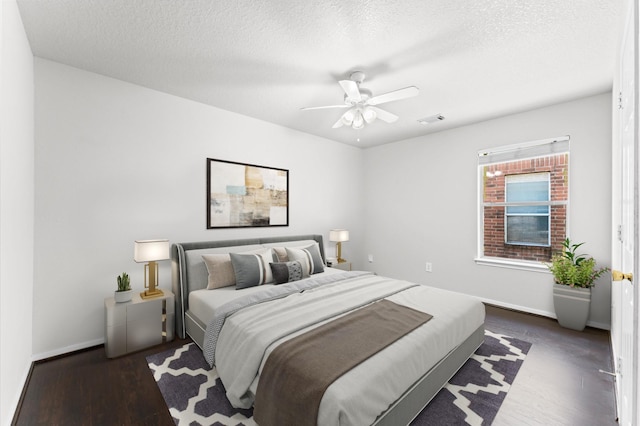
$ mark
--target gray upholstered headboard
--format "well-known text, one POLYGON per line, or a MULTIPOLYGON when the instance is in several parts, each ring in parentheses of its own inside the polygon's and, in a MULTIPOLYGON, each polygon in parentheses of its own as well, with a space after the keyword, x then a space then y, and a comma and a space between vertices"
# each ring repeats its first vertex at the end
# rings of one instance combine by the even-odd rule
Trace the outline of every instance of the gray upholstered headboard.
POLYGON ((188 309, 188 296, 191 291, 206 288, 208 273, 201 257, 205 253, 236 252, 245 251, 260 247, 264 245, 271 246, 275 243, 284 242, 312 240, 318 242, 319 247, 322 258, 326 261, 322 235, 309 234, 302 235, 256 238, 215 241, 209 241, 178 243, 172 245, 171 250, 172 276, 172 289, 176 299, 175 316, 177 333, 180 337, 185 338, 184 314, 188 309))

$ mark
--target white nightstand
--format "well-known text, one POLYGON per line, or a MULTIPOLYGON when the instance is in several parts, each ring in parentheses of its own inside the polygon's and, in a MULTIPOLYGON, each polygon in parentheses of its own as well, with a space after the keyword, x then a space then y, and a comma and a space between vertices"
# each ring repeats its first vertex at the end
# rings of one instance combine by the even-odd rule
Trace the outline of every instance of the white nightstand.
POLYGON ((352 266, 351 262, 345 262, 339 263, 335 262, 330 266, 333 268, 342 270, 347 271, 351 271, 352 266))
POLYGON ((116 303, 113 297, 105 299, 105 346, 107 357, 111 358, 133 352, 168 341, 174 340, 174 323, 175 301, 173 293, 167 290, 163 290, 164 296, 143 300, 137 292, 130 302, 116 303))

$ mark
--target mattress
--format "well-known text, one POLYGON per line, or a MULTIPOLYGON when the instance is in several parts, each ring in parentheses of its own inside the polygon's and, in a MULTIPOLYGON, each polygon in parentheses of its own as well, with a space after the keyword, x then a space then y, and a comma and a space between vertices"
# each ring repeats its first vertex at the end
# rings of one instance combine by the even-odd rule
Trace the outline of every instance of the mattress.
POLYGON ((231 315, 220 332, 216 354, 216 367, 227 392, 227 396, 234 406, 248 407, 252 404, 259 380, 259 373, 270 352, 279 344, 325 322, 328 315, 335 311, 344 313, 353 302, 355 307, 361 301, 353 301, 354 288, 363 293, 354 299, 365 301, 386 294, 386 299, 433 315, 433 319, 354 368, 334 382, 327 390, 321 402, 318 423, 325 425, 356 425, 371 424, 412 386, 415 382, 479 328, 484 323, 484 305, 473 297, 438 289, 372 275, 359 275, 341 282, 320 287, 290 296, 246 308, 231 315), (284 337, 271 338, 280 334, 282 326, 291 328, 292 332, 282 333, 284 337), (300 304, 296 299, 303 299, 304 303, 300 304))

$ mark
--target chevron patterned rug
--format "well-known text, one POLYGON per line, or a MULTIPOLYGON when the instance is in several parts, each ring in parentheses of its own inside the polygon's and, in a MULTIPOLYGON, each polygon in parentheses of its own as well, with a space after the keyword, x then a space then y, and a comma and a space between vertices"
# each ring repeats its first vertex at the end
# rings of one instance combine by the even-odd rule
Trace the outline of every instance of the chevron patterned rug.
MULTIPOLYGON (((456 374, 412 423, 412 425, 491 425, 531 346, 529 342, 485 331, 485 341, 456 374)), ((224 389, 214 369, 209 369, 199 348, 191 342, 179 348, 147 357, 147 361, 176 425, 202 425, 251 426, 256 425, 252 418, 252 410, 234 409, 226 399, 224 389)))

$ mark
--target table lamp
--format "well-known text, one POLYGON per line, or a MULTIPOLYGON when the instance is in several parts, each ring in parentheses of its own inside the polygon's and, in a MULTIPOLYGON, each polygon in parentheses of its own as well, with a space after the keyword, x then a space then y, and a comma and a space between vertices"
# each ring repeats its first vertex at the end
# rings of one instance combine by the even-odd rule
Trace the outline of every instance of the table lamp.
POLYGON ((347 261, 341 258, 341 244, 345 241, 349 241, 349 231, 344 229, 334 229, 330 230, 330 234, 329 238, 331 242, 336 242, 336 254, 338 263, 343 263, 347 261))
POLYGON ((169 260, 169 240, 165 239, 159 239, 157 240, 136 240, 134 247, 134 261, 138 263, 147 262, 144 266, 144 286, 146 290, 139 295, 144 299, 149 298, 158 297, 164 294, 161 290, 157 288, 158 284, 158 265, 157 261, 165 260, 169 260))

